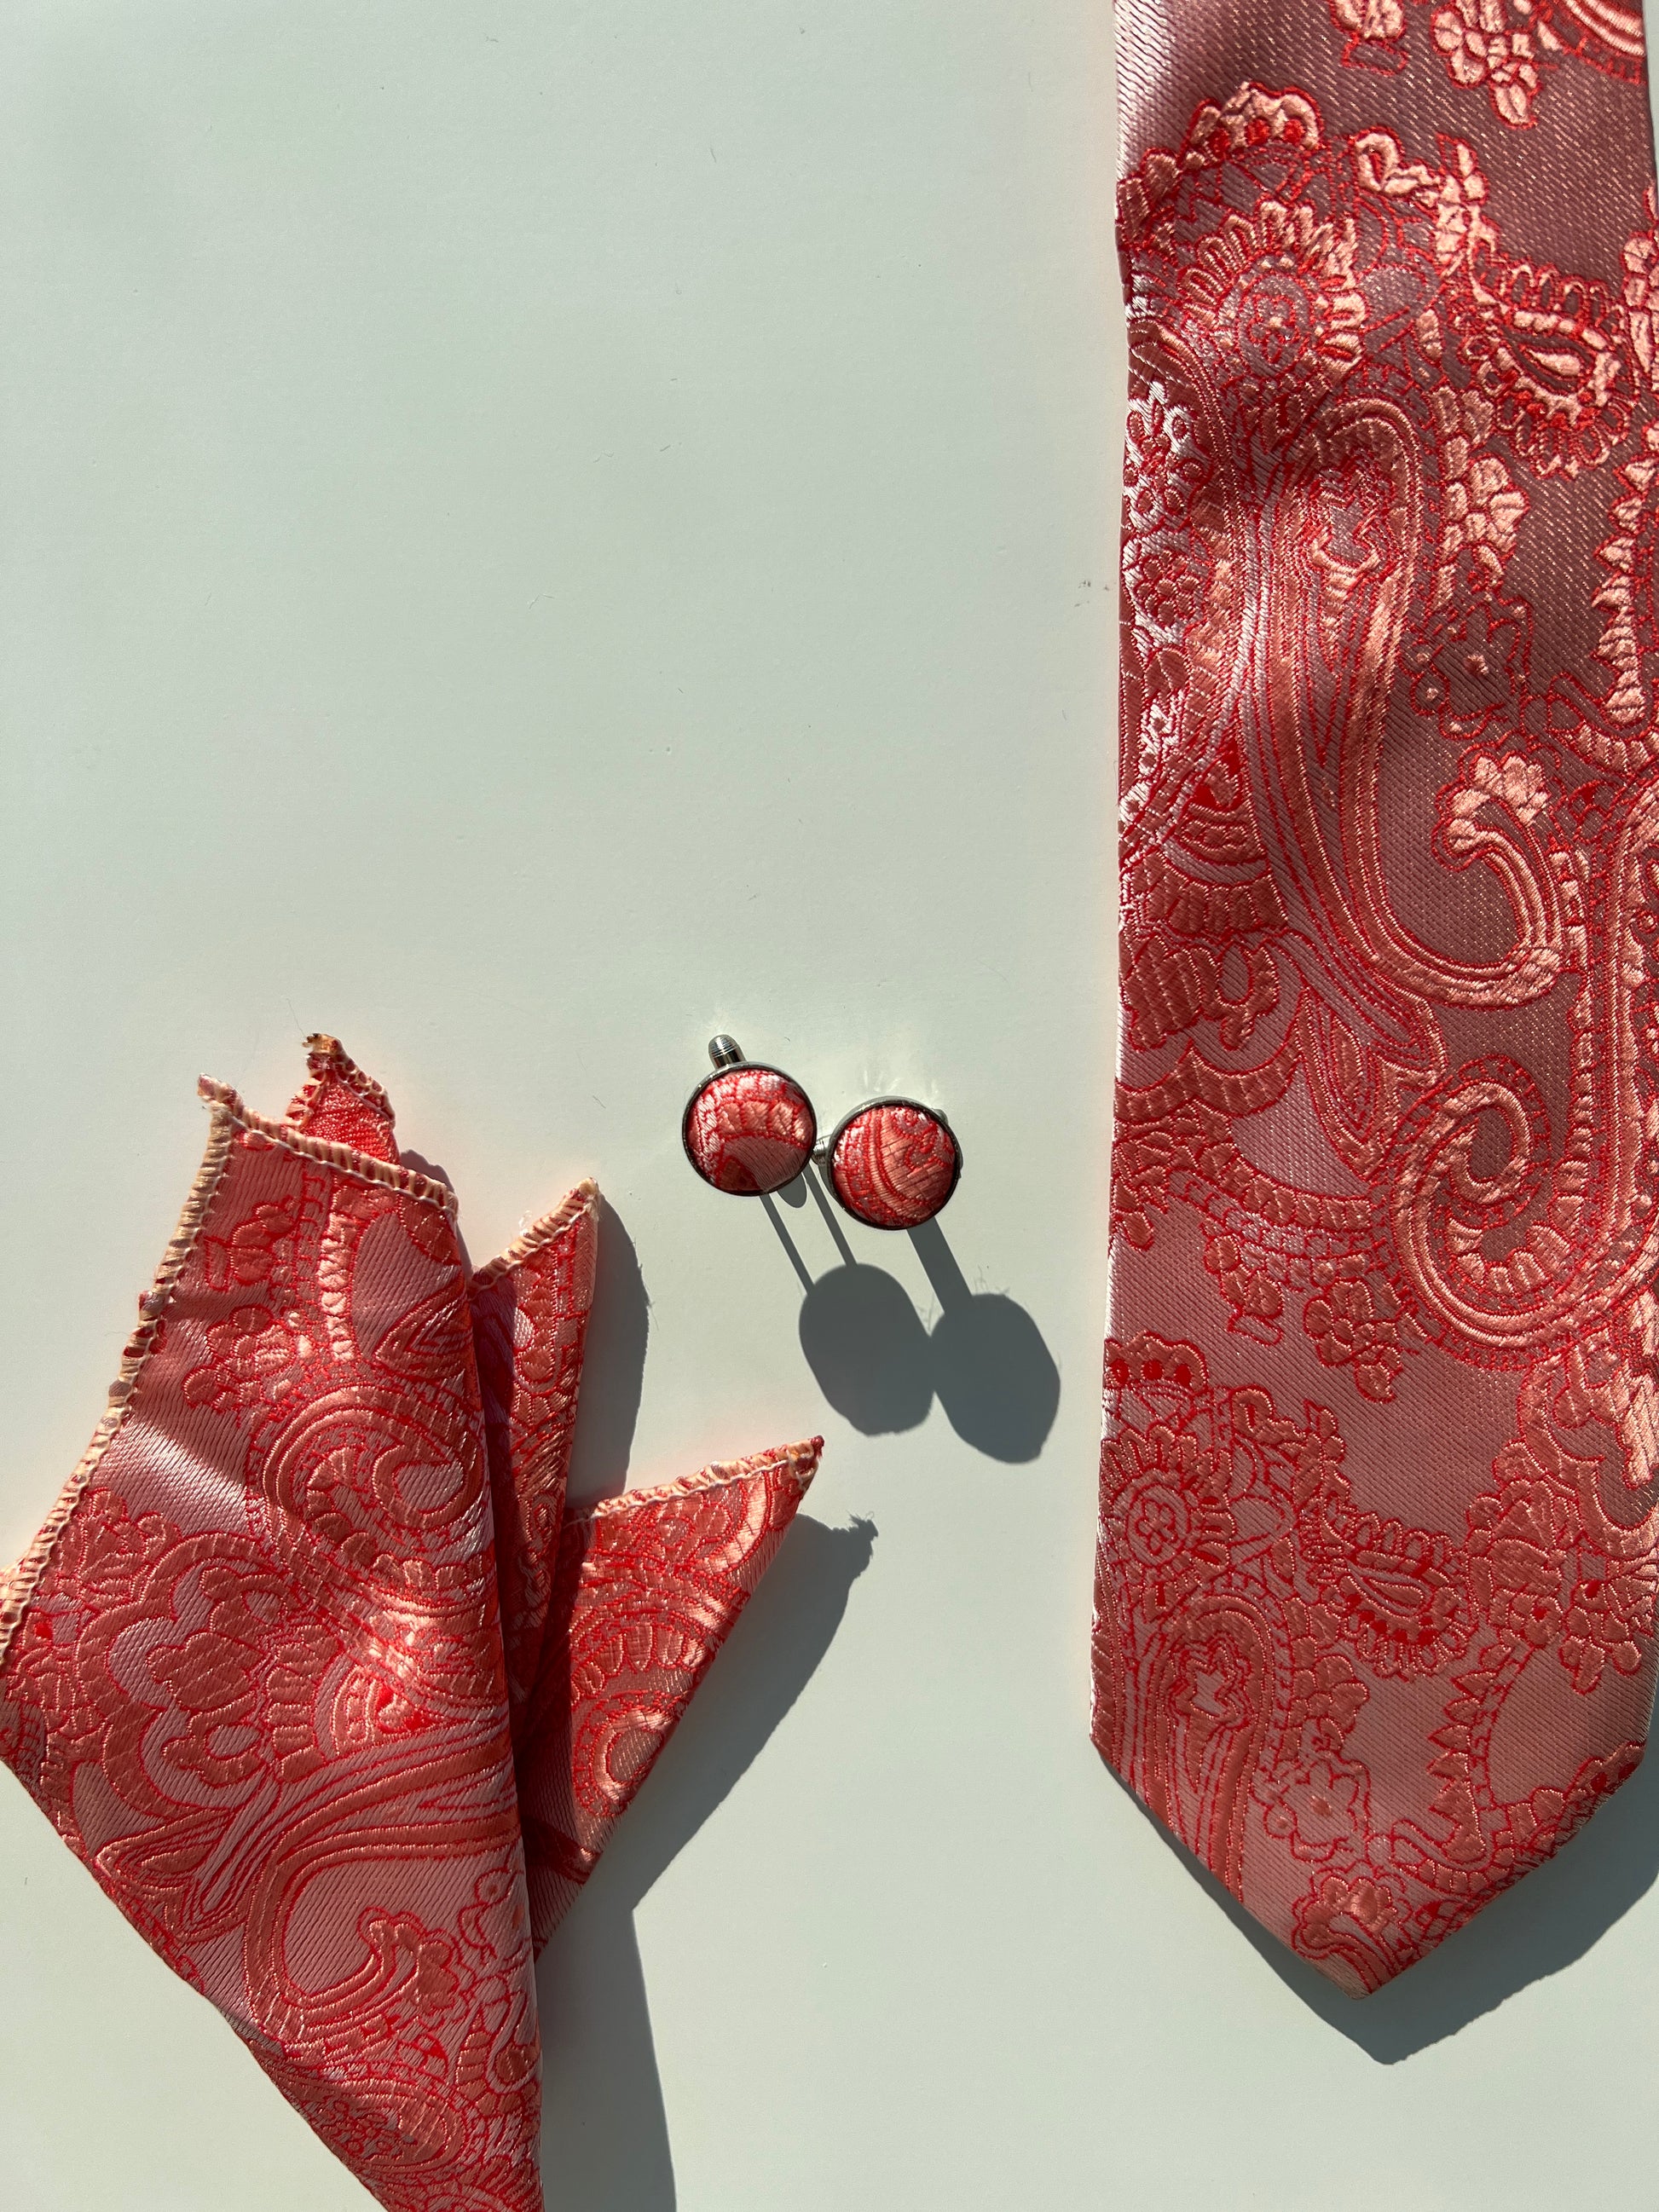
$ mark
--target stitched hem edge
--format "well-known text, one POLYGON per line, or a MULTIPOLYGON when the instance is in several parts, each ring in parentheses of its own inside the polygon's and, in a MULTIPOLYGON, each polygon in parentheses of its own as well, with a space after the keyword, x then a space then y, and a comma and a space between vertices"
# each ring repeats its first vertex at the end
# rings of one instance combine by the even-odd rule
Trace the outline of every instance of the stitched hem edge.
POLYGON ((573 1188, 553 1212, 539 1218, 503 1251, 473 1272, 471 1279, 474 1285, 485 1286, 497 1280, 534 1254, 564 1234, 597 1206, 599 1194, 597 1182, 587 1177, 573 1188))
POLYGON ((0 1668, 62 1535, 96 1468, 124 1424, 141 1372, 156 1341, 170 1297, 199 1233, 228 1159, 240 1120, 228 1103, 214 1094, 212 1123, 203 1160, 149 1289, 139 1300, 140 1323, 127 1342, 103 1413, 88 1446, 35 1538, 16 1564, 0 1576, 0 1668))
POLYGON ((252 1136, 367 1182, 376 1183, 421 1201, 436 1204, 453 1218, 457 1207, 456 1194, 445 1185, 419 1171, 368 1155, 332 1140, 317 1138, 252 1111, 232 1086, 205 1076, 198 1079, 198 1094, 252 1136))
POLYGON ((793 1467, 801 1476, 803 1490, 815 1474, 824 1439, 820 1436, 735 1462, 714 1463, 696 1474, 660 1485, 627 1491, 569 1510, 568 1519, 582 1524, 626 1514, 635 1509, 751 1480, 780 1467, 793 1467))

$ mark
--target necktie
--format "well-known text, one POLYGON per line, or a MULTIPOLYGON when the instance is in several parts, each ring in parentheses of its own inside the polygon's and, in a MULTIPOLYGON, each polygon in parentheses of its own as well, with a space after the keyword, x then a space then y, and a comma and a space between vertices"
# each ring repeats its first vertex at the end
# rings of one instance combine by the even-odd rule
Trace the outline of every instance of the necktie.
POLYGON ((1120 221, 1130 356, 1122 568, 1121 1032, 1094 1662, 1096 1742, 1121 1777, 1272 1932, 1356 1996, 1399 1973, 1562 1844, 1640 1760, 1654 1694, 1659 1352, 1659 252, 1640 15, 1624 0, 1125 1, 1118 14, 1123 139, 1120 221))
POLYGON ((467 1274, 448 1189, 399 1162, 386 1097, 329 1038, 312 1040, 311 1079, 281 1123, 261 1119, 222 1085, 203 1084, 214 1113, 207 1156, 92 1444, 31 1552, 0 1583, 0 1753, 121 1911, 170 1966, 219 2007, 269 2076, 389 2212, 539 2212, 540 2047, 532 1966, 779 1545, 817 1465, 817 1440, 567 1514, 563 1494, 595 1264, 597 1191, 586 1183, 499 1261, 467 1274))

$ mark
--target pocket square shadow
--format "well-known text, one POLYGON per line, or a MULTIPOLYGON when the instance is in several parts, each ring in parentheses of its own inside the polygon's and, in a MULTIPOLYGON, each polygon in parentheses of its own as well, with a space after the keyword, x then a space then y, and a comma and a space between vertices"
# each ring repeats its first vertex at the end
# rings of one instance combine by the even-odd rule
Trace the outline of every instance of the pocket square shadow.
POLYGON ((584 1378, 568 1478, 569 1498, 575 1504, 618 1493, 624 1488, 641 1396, 650 1325, 649 1302, 635 1247, 616 1208, 601 1194, 599 1204, 597 1255, 593 1294, 584 1353, 584 1378))
POLYGON ((801 1515, 612 1838, 582 1894, 550 1942, 538 1973, 545 2071, 541 2157, 548 2212, 674 2212, 677 2200, 670 2142, 634 1916, 641 1899, 740 1780, 803 1691, 839 1629, 854 1583, 869 1564, 877 1531, 868 1521, 835 1529, 801 1515))
MULTIPOLYGON (((877 1530, 866 1521, 837 1530, 803 1515, 796 1517, 775 1559, 609 1842, 586 1887, 548 1944, 537 1974, 544 2059, 541 2161, 548 2212, 675 2212, 672 2158, 633 1912, 654 1882, 738 1782, 792 1707, 828 1650, 844 1614, 853 1583, 869 1564, 877 1530)), ((641 1399, 651 1309, 635 1248, 617 1210, 601 1199, 594 1291, 568 1486, 574 1500, 616 1494, 624 1487, 641 1399)))

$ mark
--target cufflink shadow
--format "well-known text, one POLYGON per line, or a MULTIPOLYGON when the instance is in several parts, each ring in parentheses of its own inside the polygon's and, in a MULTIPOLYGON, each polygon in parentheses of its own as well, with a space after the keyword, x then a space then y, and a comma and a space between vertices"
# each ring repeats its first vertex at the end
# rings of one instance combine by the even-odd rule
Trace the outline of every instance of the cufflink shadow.
POLYGON ((1036 1458, 1057 1413, 1060 1396, 1059 1370, 1031 1316, 1004 1293, 972 1292, 936 1218, 909 1235, 942 1310, 932 1333, 935 1391, 947 1419, 959 1437, 988 1455, 1009 1463, 1036 1458))
POLYGON ((675 2212, 678 2195, 634 1913, 641 1899, 737 1784, 797 1699, 835 1638, 854 1583, 869 1563, 877 1531, 867 1521, 839 1529, 799 1516, 613 1837, 586 1887, 545 1951, 538 1973, 544 2075, 541 2161, 549 2212, 675 2212))
POLYGON ((957 1434, 975 1449, 1006 1463, 1024 1463, 1037 1457, 1057 1413, 1060 1385, 1057 1366, 1032 1316, 1009 1297, 972 1291, 936 1218, 908 1234, 941 1310, 930 1333, 905 1289, 886 1270, 860 1261, 811 1169, 778 1196, 797 1208, 811 1193, 841 1254, 841 1265, 814 1279, 771 1197, 762 1201, 805 1293, 798 1325, 803 1353, 828 1403, 862 1434, 894 1434, 921 1425, 936 1399, 957 1434))
POLYGON ((827 1401, 864 1434, 896 1433, 918 1426, 926 1419, 934 1397, 928 1334, 908 1293, 894 1277, 879 1268, 854 1262, 836 1267, 811 1284, 801 1308, 798 1328, 803 1353, 827 1401))
POLYGON ((1557 1973, 1582 1958, 1647 1893, 1659 1875, 1659 1757, 1647 1760, 1566 1845, 1496 1899, 1419 1963, 1365 1999, 1352 1999, 1262 1928, 1212 1873, 1146 1809, 1114 1772, 1113 1778, 1165 1846, 1173 1851, 1277 1977, 1320 2018, 1381 2064, 1394 2065, 1456 2033, 1529 1985, 1557 1973))

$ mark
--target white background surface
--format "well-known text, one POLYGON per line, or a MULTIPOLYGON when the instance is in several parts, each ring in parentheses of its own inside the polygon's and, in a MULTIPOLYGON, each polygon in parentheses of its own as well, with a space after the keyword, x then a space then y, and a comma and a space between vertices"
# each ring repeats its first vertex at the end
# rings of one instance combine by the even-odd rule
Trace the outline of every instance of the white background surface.
MULTIPOLYGON (((543 1966, 552 2212, 1023 2212, 1028 2206, 1525 2212, 1582 2197, 1659 2205, 1659 1760, 1565 1853, 1401 1984, 1356 2007, 1230 1917, 1109 1778, 1086 1739, 1086 1632, 1101 1312, 1109 983, 1109 775, 1118 408, 1109 14, 1103 4, 595 0, 9 0, 0 20, 0 695, 8 999, 0 1548, 21 1549, 79 1453, 201 1148, 200 1068, 279 1112, 312 1027, 333 1029, 392 1092, 402 1139, 451 1174, 478 1259, 591 1169, 613 1203, 580 1449, 585 1482, 656 1480, 822 1426, 826 1459, 804 1521, 543 1966), (968 1287, 1016 1304, 960 1314, 933 1354, 913 1322, 875 1373, 851 1360, 838 1281, 815 1295, 817 1376, 798 1334, 802 1285, 763 1210, 706 1192, 679 1154, 677 1117, 715 1026, 799 1074, 828 1116, 885 1087, 937 1098, 964 1139, 968 1175, 942 1225, 968 1287), (1032 1445, 1048 1357, 1061 1394, 1041 1456, 1032 1445)), ((368 2204, 218 2023, 128 1931, 9 1778, 0 1775, 0 2196, 21 2212, 340 2212, 368 2204)), ((936 1322, 936 1294, 908 1242, 848 1228, 854 1254, 936 1322)), ((813 1209, 780 1214, 813 1277, 839 1257, 813 1209)))

